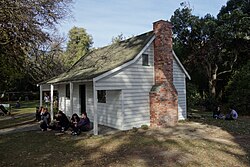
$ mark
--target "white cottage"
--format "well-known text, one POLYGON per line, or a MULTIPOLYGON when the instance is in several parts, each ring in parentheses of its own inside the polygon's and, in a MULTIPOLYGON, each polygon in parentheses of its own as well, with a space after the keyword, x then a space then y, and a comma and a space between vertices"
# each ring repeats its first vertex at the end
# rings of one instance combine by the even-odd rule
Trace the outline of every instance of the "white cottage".
MULTIPOLYGON (((55 89, 58 91, 59 103, 59 109, 66 113, 69 117, 74 113, 80 114, 85 111, 94 125, 94 134, 98 134, 98 124, 104 125, 122 130, 126 130, 143 125, 162 126, 174 125, 178 120, 187 118, 186 95, 186 78, 190 79, 190 77, 180 62, 172 49, 172 28, 170 23, 166 21, 161 20, 154 23, 154 30, 111 45, 102 48, 96 49, 84 56, 66 72, 48 81, 40 86, 40 105, 42 105, 42 91, 47 90, 51 90, 51 98, 55 89)), ((51 111, 53 115, 53 107, 51 111)))

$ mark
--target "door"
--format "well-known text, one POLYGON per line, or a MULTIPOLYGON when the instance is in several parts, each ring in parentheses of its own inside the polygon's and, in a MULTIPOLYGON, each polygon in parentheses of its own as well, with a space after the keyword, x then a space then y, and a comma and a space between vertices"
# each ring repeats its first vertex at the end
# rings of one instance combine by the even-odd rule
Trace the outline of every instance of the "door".
POLYGON ((81 108, 80 111, 81 109, 81 114, 85 112, 86 112, 86 86, 84 85, 80 85, 79 88, 79 99, 81 108))

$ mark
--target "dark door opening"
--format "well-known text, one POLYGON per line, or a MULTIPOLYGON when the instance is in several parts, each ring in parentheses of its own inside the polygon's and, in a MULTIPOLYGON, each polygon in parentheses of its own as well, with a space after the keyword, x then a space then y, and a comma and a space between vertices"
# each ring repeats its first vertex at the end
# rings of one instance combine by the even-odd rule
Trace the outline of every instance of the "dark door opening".
POLYGON ((86 112, 86 89, 85 85, 80 85, 79 88, 79 94, 81 109, 81 114, 85 112, 86 112))

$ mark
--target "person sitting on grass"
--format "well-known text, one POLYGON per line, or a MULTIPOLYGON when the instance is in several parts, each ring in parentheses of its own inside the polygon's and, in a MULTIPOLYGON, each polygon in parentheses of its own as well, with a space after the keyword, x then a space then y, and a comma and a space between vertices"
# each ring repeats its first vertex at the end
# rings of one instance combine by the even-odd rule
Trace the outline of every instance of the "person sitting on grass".
POLYGON ((85 112, 81 114, 83 115, 82 116, 79 123, 80 130, 84 132, 85 131, 89 131, 90 129, 90 121, 88 117, 87 118, 87 113, 85 112))
POLYGON ((36 119, 34 120, 39 121, 41 121, 41 111, 43 108, 43 106, 39 107, 41 108, 37 107, 36 108, 36 114, 35 112, 36 116, 36 119))
POLYGON ((21 104, 20 106, 20 102, 19 99, 16 103, 15 108, 20 108, 21 104))
POLYGON ((221 112, 220 106, 216 107, 218 108, 213 112, 213 118, 218 119, 224 119, 224 116, 221 112))
POLYGON ((225 121, 226 120, 236 120, 238 117, 238 113, 232 108, 234 107, 230 107, 230 109, 229 107, 230 113, 226 115, 225 121))
POLYGON ((70 121, 72 130, 72 135, 79 135, 81 131, 79 126, 80 118, 79 117, 75 112, 72 116, 70 121))
POLYGON ((60 129, 58 129, 62 132, 67 131, 70 126, 70 123, 68 118, 63 112, 59 110, 58 115, 57 122, 58 120, 58 125, 60 129))
POLYGON ((42 108, 41 111, 40 115, 41 115, 40 127, 42 131, 47 131, 47 129, 51 120, 50 113, 48 112, 48 108, 42 108))
POLYGON ((53 118, 53 119, 50 124, 49 127, 50 131, 51 130, 61 131, 62 129, 60 125, 59 124, 60 119, 57 113, 53 118))

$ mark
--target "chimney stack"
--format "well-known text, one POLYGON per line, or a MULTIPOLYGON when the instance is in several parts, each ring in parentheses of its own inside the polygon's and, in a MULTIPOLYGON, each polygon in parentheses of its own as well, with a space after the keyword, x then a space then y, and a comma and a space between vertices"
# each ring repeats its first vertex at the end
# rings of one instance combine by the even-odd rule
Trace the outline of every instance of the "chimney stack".
POLYGON ((160 20, 153 23, 153 30, 155 34, 154 47, 154 66, 155 80, 155 84, 152 88, 150 94, 150 122, 151 126, 156 127, 160 127, 173 126, 177 124, 178 118, 178 99, 177 92, 173 84, 173 64, 172 41, 172 25, 169 21, 160 20))
POLYGON ((154 22, 153 25, 153 30, 155 34, 154 49, 155 58, 154 56, 155 64, 154 62, 155 68, 155 83, 158 84, 165 82, 167 79, 169 82, 173 82, 173 63, 172 44, 172 25, 169 21, 159 20, 161 21, 154 22))

